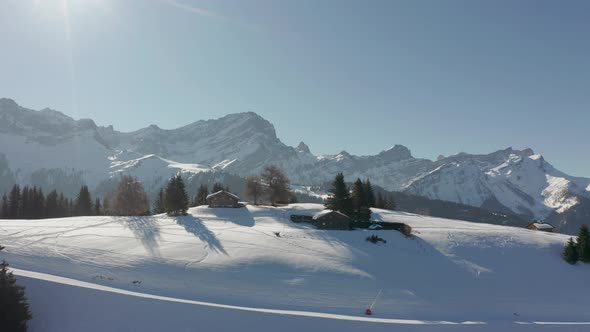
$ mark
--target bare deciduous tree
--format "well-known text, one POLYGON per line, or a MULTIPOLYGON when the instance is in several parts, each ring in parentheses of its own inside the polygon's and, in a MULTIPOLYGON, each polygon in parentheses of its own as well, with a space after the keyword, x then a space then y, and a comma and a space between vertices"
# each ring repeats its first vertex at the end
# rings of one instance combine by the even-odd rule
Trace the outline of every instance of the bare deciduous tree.
POLYGON ((122 177, 113 195, 112 194, 113 200, 109 202, 113 206, 109 206, 114 214, 124 216, 141 215, 145 215, 149 214, 149 204, 147 196, 142 184, 137 178, 130 176, 122 176, 122 177))
POLYGON ((262 183, 261 178, 258 176, 248 176, 246 179, 246 185, 245 192, 246 196, 253 198, 255 206, 256 204, 257 206, 259 197, 261 197, 264 193, 264 187, 262 183))
POLYGON ((265 168, 261 175, 262 181, 266 188, 266 192, 272 205, 276 205, 278 203, 288 203, 289 199, 291 195, 289 186, 290 182, 287 177, 279 167, 272 165, 265 167, 265 168))

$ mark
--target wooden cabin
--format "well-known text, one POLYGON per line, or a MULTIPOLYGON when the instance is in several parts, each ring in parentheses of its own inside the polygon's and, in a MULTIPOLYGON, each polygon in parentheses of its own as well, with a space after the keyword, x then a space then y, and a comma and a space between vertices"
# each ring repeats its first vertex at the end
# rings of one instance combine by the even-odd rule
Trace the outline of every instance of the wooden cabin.
POLYGON ((206 198, 207 203, 210 208, 237 208, 241 206, 238 202, 239 202, 239 197, 232 193, 222 190, 208 195, 206 198))
POLYGON ((340 212, 331 210, 325 210, 320 212, 313 216, 313 224, 319 229, 345 230, 349 230, 351 227, 352 219, 340 212))
POLYGON ((548 232, 552 232, 554 231, 554 227, 551 225, 546 223, 534 222, 533 223, 529 223, 527 226, 527 229, 541 231, 548 232))

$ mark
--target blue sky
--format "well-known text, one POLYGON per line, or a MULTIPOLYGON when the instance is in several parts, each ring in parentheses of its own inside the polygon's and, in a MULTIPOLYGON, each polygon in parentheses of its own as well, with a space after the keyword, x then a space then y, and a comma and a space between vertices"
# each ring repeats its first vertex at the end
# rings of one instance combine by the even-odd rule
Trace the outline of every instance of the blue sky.
POLYGON ((0 0, 0 96, 14 99, 22 105, 34 109, 52 107, 76 118, 92 118, 100 125, 114 124, 115 128, 126 132, 157 123, 161 128, 174 128, 196 120, 219 117, 229 113, 255 111, 275 124, 279 138, 291 146, 305 140, 315 154, 335 153, 344 149, 355 154, 373 154, 399 143, 408 146, 415 156, 429 158, 461 152, 486 153, 510 146, 517 148, 531 147, 560 169, 574 175, 590 177, 590 1, 441 1, 253 0, 247 1, 195 0, 0 0))

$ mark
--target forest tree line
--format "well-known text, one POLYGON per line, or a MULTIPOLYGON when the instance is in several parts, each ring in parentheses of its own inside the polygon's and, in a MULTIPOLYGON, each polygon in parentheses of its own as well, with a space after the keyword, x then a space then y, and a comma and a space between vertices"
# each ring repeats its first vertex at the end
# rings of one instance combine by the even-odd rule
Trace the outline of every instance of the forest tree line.
POLYGON ((41 188, 25 186, 21 188, 19 185, 14 185, 8 194, 3 194, 0 209, 0 219, 33 219, 54 218, 89 215, 98 215, 102 214, 102 206, 99 198, 92 202, 90 193, 87 186, 81 186, 79 193, 75 199, 68 198, 54 190, 45 195, 41 188))
MULTIPOLYGON (((159 190, 152 205, 142 183, 135 177, 126 175, 121 177, 114 189, 100 198, 91 196, 88 186, 82 185, 76 198, 68 198, 63 194, 54 190, 45 195, 41 188, 35 187, 14 185, 11 190, 3 195, 0 207, 0 219, 36 219, 81 216, 97 216, 101 215, 124 216, 157 214, 184 215, 188 208, 207 204, 207 195, 221 190, 230 191, 229 187, 217 182, 213 184, 211 192, 206 184, 199 185, 194 196, 189 197, 182 177, 177 175, 168 180, 167 185, 159 190)), ((362 181, 358 178, 350 188, 345 184, 343 174, 339 173, 332 184, 331 196, 325 203, 327 208, 343 212, 356 220, 369 220, 371 207, 395 210, 395 203, 392 197, 379 192, 375 193, 369 180, 362 181)), ((290 188, 290 180, 279 167, 271 165, 264 168, 260 175, 247 176, 244 193, 254 204, 267 203, 273 206, 297 202, 294 192, 290 188)))

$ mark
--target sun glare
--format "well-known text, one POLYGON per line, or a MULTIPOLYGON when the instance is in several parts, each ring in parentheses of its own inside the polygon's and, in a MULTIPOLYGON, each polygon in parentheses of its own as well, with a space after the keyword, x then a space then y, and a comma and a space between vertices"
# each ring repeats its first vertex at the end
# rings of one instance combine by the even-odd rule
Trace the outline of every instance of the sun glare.
POLYGON ((107 12, 111 12, 107 4, 108 0, 33 0, 33 8, 36 13, 42 15, 51 15, 60 14, 64 15, 69 12, 72 12, 75 8, 75 12, 93 11, 99 10, 107 12))

